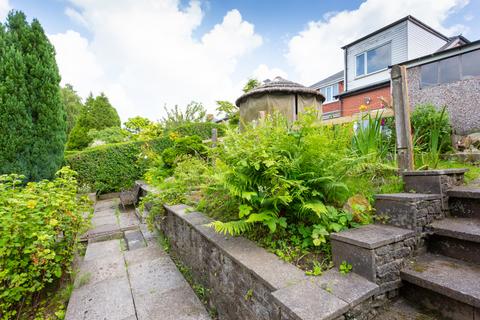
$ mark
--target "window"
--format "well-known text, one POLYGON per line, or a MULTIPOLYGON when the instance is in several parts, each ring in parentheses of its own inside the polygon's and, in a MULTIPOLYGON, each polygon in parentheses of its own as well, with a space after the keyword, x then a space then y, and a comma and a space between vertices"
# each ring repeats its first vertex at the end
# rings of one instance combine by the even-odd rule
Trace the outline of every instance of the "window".
POLYGON ((474 51, 463 54, 461 59, 462 61, 462 79, 467 79, 478 76, 480 75, 480 50, 475 50, 477 51, 474 51))
POLYGON ((422 87, 426 87, 430 86, 435 85, 438 83, 438 63, 436 62, 434 63, 430 63, 422 66, 421 69, 421 81, 422 87))
POLYGON ((460 80, 460 65, 459 56, 455 56, 438 62, 439 76, 439 84, 445 84, 453 82, 460 80))
POLYGON ((320 91, 325 97, 325 99, 324 103, 327 103, 332 102, 338 100, 334 98, 334 97, 339 94, 339 87, 338 83, 325 87, 321 88, 320 91))
POLYGON ((424 88, 440 84, 446 84, 461 80, 469 79, 475 77, 480 77, 480 50, 470 52, 420 66, 421 68, 421 87, 424 88))
POLYGON ((376 72, 387 68, 390 63, 391 65, 391 45, 392 44, 388 43, 374 49, 369 50, 360 54, 356 56, 356 77, 376 72))
POLYGON ((356 56, 356 76, 360 76, 365 74, 365 53, 361 53, 363 54, 356 56))

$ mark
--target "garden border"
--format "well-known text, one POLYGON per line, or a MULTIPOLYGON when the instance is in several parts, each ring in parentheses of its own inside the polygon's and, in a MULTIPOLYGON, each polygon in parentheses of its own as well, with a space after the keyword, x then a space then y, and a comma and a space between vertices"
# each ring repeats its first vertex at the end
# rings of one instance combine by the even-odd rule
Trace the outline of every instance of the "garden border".
MULTIPOLYGON (((225 236, 216 232, 206 225, 213 220, 185 205, 165 206, 166 214, 156 220, 156 226, 168 238, 171 248, 170 254, 178 259, 191 270, 194 280, 209 290, 209 304, 217 310, 220 319, 242 319, 305 320, 309 319, 340 320, 353 317, 364 319, 372 319, 387 300, 387 295, 380 291, 379 286, 353 272, 343 275, 336 269, 329 270, 320 277, 306 276, 302 270, 284 261, 246 238, 225 236)), ((138 182, 142 189, 141 194, 145 195, 154 190, 142 182, 138 182)))

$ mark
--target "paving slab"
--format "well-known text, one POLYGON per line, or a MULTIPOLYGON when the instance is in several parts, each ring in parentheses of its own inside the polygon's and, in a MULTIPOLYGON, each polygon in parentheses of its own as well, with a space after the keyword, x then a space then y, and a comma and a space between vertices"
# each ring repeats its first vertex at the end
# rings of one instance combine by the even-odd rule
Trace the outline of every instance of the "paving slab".
POLYGON ((98 259, 102 259, 107 256, 111 256, 122 257, 122 253, 119 240, 110 240, 106 241, 93 243, 90 243, 87 247, 86 253, 84 259, 84 261, 94 260, 98 259))
POLYGON ((145 247, 146 243, 140 230, 129 230, 124 232, 124 235, 125 241, 127 245, 128 250, 134 250, 145 247))
POLYGON ((401 271, 401 277, 402 279, 420 287, 439 293, 452 299, 459 301, 480 309, 480 266, 440 255, 426 254, 419 257, 405 269, 401 271))
POLYGON ((65 319, 68 320, 122 320, 135 316, 135 310, 127 277, 120 278, 122 279, 115 278, 106 280, 90 285, 86 285, 75 289, 72 294, 69 303, 65 319))
POLYGON ((331 239, 355 245, 364 248, 373 249, 403 240, 414 235, 413 231, 401 228, 385 225, 371 224, 351 229, 337 233, 330 234, 331 239))
POLYGON ((446 192, 449 197, 463 198, 480 199, 480 188, 464 186, 458 186, 460 187, 455 187, 446 192))
POLYGON ((414 201, 431 200, 440 199, 442 195, 438 194, 433 194, 413 193, 394 193, 390 194, 377 194, 373 196, 377 200, 382 200, 405 201, 414 201))
POLYGON ((138 320, 163 319, 177 319, 181 320, 198 319, 210 319, 205 308, 176 267, 172 260, 167 256, 158 247, 156 251, 148 248, 144 248, 133 251, 126 252, 126 258, 128 267, 128 271, 133 297, 135 304, 138 320))
POLYGON ((352 272, 347 274, 341 274, 337 269, 330 269, 320 276, 311 278, 311 281, 315 283, 328 292, 340 299, 348 303, 350 307, 354 307, 368 298, 376 294, 379 290, 379 286, 372 282, 352 272))
POLYGON ((470 218, 464 218, 452 217, 441 220, 435 221, 430 225, 435 234, 448 237, 469 241, 473 242, 480 243, 480 219, 470 218))
POLYGON ((100 259, 94 259, 83 261, 81 265, 75 280, 75 286, 88 285, 94 284, 108 279, 119 278, 126 278, 127 275, 125 267, 125 262, 123 256, 119 255, 107 255, 100 259))
POLYGON ((308 280, 273 292, 272 295, 277 301, 279 303, 302 319, 303 320, 329 320, 337 318, 346 312, 349 308, 348 303, 338 298, 334 295, 322 289, 317 285, 311 281, 308 280))

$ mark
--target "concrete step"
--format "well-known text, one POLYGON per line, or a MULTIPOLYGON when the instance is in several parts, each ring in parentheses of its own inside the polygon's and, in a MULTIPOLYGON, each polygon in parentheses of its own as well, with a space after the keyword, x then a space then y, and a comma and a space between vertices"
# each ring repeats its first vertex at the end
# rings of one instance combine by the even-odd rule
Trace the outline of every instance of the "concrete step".
POLYGON ((480 188, 465 186, 457 187, 451 189, 447 192, 450 212, 451 216, 466 217, 472 217, 480 219, 480 188))
POLYGON ((423 306, 440 312, 444 317, 454 319, 475 319, 475 315, 480 315, 480 266, 444 256, 431 254, 426 254, 418 257, 413 261, 405 269, 401 271, 401 278, 406 284, 403 289, 402 293, 404 297, 423 306))
POLYGON ((453 238, 469 241, 477 243, 480 243, 480 219, 470 218, 463 218, 454 217, 448 218, 442 220, 434 221, 431 225, 433 232, 438 235, 453 238))
POLYGON ((443 220, 433 222, 430 226, 434 234, 430 237, 428 243, 428 251, 439 254, 473 263, 480 264, 480 219, 451 217, 443 220))

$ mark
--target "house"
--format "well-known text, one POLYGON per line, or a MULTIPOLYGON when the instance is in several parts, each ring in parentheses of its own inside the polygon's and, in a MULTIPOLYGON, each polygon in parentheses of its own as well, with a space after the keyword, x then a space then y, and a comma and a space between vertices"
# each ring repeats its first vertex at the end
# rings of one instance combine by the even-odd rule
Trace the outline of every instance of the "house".
POLYGON ((390 80, 390 71, 389 66, 407 61, 440 51, 444 51, 454 47, 461 46, 470 42, 462 36, 449 38, 412 16, 407 16, 392 23, 342 47, 344 51, 344 70, 322 80, 311 86, 323 92, 326 90, 326 100, 324 104, 324 112, 329 112, 329 117, 350 116, 359 112, 359 106, 366 105, 370 110, 384 108, 384 98, 387 102, 391 97, 390 80), (333 96, 329 103, 328 94, 329 90, 335 90, 338 86, 338 94, 333 96), (333 89, 328 89, 331 85, 333 89))
POLYGON ((458 135, 466 135, 480 131, 480 40, 452 48, 447 48, 437 52, 401 63, 406 67, 407 85, 410 108, 413 109, 416 105, 430 103, 439 106, 446 106, 454 132, 458 135))
POLYGON ((344 71, 342 70, 318 82, 311 86, 311 88, 318 89, 326 99, 323 103, 323 112, 322 116, 324 120, 334 118, 341 117, 341 111, 340 102, 336 96, 344 91, 344 71))

